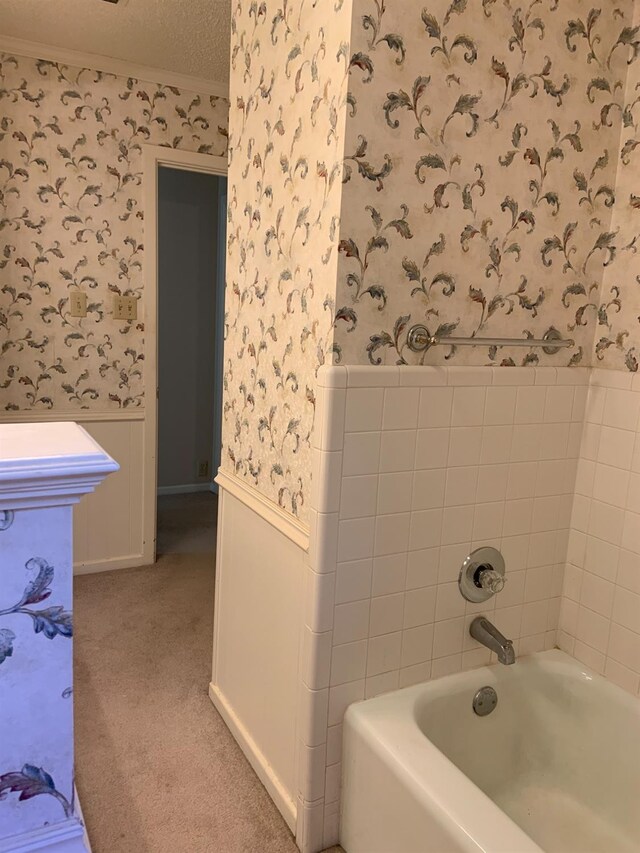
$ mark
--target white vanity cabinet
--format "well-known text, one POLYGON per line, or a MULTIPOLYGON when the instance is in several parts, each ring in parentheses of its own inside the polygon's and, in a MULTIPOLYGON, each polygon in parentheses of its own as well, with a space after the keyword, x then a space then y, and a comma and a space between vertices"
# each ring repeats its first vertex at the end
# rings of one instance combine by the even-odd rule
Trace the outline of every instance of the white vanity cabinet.
POLYGON ((0 424, 0 852, 40 850, 58 853, 84 853, 88 848, 76 798, 74 780, 72 637, 72 506, 119 467, 81 427, 72 423, 0 424))

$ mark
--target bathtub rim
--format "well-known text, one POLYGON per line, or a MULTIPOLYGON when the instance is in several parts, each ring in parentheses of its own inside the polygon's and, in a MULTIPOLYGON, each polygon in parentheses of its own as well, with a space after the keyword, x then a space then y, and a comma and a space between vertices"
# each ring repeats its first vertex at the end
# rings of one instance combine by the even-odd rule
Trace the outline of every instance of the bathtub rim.
MULTIPOLYGON (((458 850, 468 853, 530 853, 545 853, 536 843, 470 779, 458 768, 415 726, 408 733, 405 722, 390 723, 386 719, 383 736, 376 723, 358 713, 355 707, 366 704, 361 701, 349 707, 345 716, 345 735, 350 727, 357 729, 356 733, 381 760, 390 774, 408 788, 409 793, 442 829, 450 835, 458 850), (399 756, 398 743, 403 744, 399 756), (430 765, 430 773, 425 772, 430 765)), ((347 791, 349 786, 346 776, 348 769, 345 763, 343 767, 343 791, 347 791)), ((345 809, 343 797, 341 812, 345 809)))
MULTIPOLYGON (((431 699, 450 693, 452 685, 481 685, 483 678, 492 682, 501 664, 494 664, 445 676, 355 703, 348 707, 344 719, 344 739, 352 729, 376 754, 394 777, 407 787, 414 800, 427 809, 435 821, 449 832, 460 850, 476 853, 483 850, 525 853, 542 853, 542 848, 430 740, 420 727, 416 715, 417 706, 428 692, 431 699)), ((553 648, 518 660, 521 670, 532 668, 564 673, 570 678, 594 683, 596 689, 612 696, 616 703, 630 708, 640 718, 640 701, 560 650, 553 648)), ((343 768, 344 790, 348 788, 346 764, 343 768)))

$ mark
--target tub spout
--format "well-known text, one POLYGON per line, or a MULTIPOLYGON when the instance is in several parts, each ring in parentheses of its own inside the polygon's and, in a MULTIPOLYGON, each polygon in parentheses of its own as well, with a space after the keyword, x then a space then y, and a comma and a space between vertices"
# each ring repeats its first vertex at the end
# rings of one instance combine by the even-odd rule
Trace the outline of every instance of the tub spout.
POLYGON ((516 659, 512 641, 505 638, 501 633, 486 617, 478 616, 472 622, 470 626, 470 635, 477 641, 492 651, 496 653, 499 662, 505 665, 514 664, 516 659))

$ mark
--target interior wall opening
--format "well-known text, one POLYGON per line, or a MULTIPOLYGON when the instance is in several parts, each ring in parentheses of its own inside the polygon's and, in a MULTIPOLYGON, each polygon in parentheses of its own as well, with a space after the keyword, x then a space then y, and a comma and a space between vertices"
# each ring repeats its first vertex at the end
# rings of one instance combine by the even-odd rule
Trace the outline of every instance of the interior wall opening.
POLYGON ((215 545, 215 525, 217 510, 217 487, 214 480, 220 461, 222 343, 223 339, 226 177, 160 165, 158 175, 158 357, 157 555, 188 552, 213 553, 215 545))

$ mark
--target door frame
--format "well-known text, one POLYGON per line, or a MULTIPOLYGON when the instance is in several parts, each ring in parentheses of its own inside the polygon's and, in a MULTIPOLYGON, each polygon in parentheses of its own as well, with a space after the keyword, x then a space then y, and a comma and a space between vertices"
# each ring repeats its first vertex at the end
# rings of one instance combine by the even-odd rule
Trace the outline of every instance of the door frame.
MULTIPOLYGON (((144 272, 145 399, 142 519, 143 527, 143 554, 144 564, 154 563, 156 559, 158 408, 158 173, 160 166, 227 177, 228 165, 226 156, 217 156, 153 145, 143 145, 143 153, 144 247, 145 251, 144 272)), ((218 276, 214 276, 213 286, 218 276)))
MULTIPOLYGON (((214 389, 214 411, 212 469, 212 478, 209 485, 211 493, 219 495, 219 487, 215 479, 219 468, 215 462, 221 462, 222 452, 222 431, 223 409, 224 403, 222 381, 218 390, 214 389), (216 444, 218 449, 216 454, 216 444)), ((218 252, 216 260, 216 286, 214 316, 215 330, 220 341, 224 342, 225 326, 225 287, 226 257, 224 253, 218 252)), ((217 231, 216 242, 218 246, 226 246, 227 238, 227 221, 226 212, 228 205, 228 186, 218 181, 217 192, 217 231)), ((214 359, 215 374, 222 378, 224 361, 224 346, 215 346, 214 359)))

